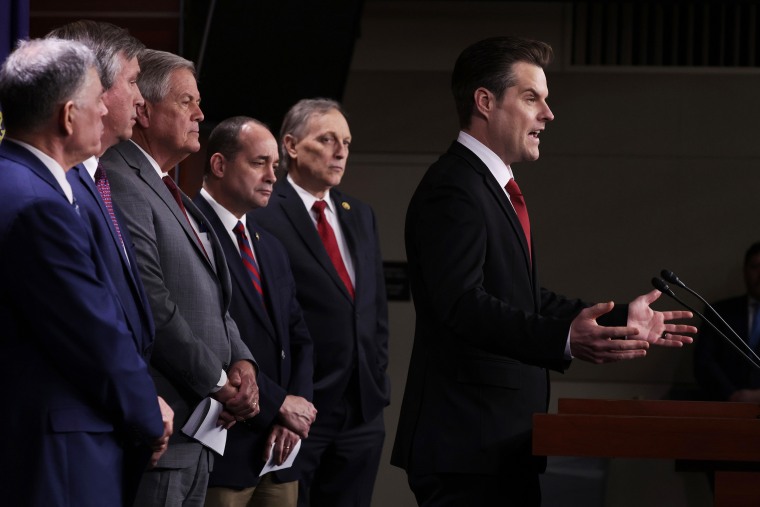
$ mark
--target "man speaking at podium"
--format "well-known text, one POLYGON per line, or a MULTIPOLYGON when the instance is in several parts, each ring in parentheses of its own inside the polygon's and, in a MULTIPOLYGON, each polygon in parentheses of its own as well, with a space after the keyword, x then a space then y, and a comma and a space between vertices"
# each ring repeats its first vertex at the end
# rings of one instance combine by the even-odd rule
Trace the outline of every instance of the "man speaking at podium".
POLYGON ((644 357, 650 344, 678 347, 693 340, 681 333, 696 333, 695 327, 666 323, 670 320, 691 317, 687 311, 655 312, 648 306, 661 295, 657 290, 636 298, 629 306, 616 307, 610 302, 591 306, 579 300, 568 300, 539 286, 537 262, 525 200, 513 176, 511 164, 539 159, 539 136, 554 117, 547 104, 548 91, 544 69, 551 60, 552 48, 545 43, 514 37, 498 37, 481 41, 464 50, 455 65, 451 82, 461 128, 457 141, 429 168, 413 196, 407 212, 405 236, 411 285, 417 317, 414 345, 391 463, 406 469, 409 482, 420 506, 503 505, 538 506, 541 500, 538 476, 545 466, 545 460, 531 455, 531 415, 546 411, 549 396, 548 369, 563 371, 573 357, 599 364, 644 357))

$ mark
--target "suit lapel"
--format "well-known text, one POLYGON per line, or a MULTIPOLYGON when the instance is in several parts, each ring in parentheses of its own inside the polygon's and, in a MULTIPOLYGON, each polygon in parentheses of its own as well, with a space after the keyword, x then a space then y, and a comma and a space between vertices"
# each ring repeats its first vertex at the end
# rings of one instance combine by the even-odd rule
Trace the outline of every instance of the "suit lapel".
POLYGON ((316 260, 329 275, 335 284, 348 300, 353 301, 332 263, 313 222, 300 197, 287 180, 284 179, 275 184, 282 199, 280 203, 286 215, 316 260))
MULTIPOLYGON (((336 214, 348 246, 349 253, 353 262, 354 270, 354 278, 355 298, 360 292, 357 288, 361 283, 361 261, 359 254, 361 245, 369 244, 369 242, 363 240, 361 236, 363 231, 356 220, 356 214, 351 211, 350 205, 345 199, 343 195, 334 187, 331 191, 331 196, 336 209, 336 214)), ((348 292, 339 277, 341 288, 345 290, 348 296, 348 292)))
MULTIPOLYGON (((154 168, 139 149, 131 143, 123 143, 118 147, 127 151, 125 158, 137 173, 140 179, 142 179, 157 195, 161 199, 177 220, 198 254, 205 260, 209 268, 214 272, 214 269, 199 243, 195 233, 187 219, 172 195, 154 168)), ((187 204, 188 200, 183 199, 183 204, 187 204)))
MULTIPOLYGON (((268 250, 261 240, 255 229, 255 225, 251 223, 250 217, 246 225, 247 231, 252 248, 255 252, 260 274, 265 298, 271 317, 260 303, 255 304, 255 308, 256 314, 259 318, 266 329, 268 330, 273 341, 280 346, 280 341, 273 320, 275 321, 281 317, 279 314, 280 309, 271 296, 277 290, 274 286, 271 277, 271 270, 269 270, 267 261, 270 257, 268 250)), ((258 298, 258 294, 253 294, 254 289, 247 272, 245 272, 248 282, 249 292, 254 296, 258 298)), ((239 266, 242 268, 242 261, 239 266)))
MULTIPOLYGON (((212 206, 199 194, 193 201, 199 210, 204 214, 210 225, 215 231, 228 266, 231 279, 240 287, 240 291, 247 303, 253 314, 260 322, 263 328, 267 329, 271 339, 277 343, 276 335, 273 325, 264 307, 261 303, 261 299, 255 291, 249 275, 240 259, 240 254, 212 206)), ((249 237, 253 245, 255 241, 249 231, 249 237)), ((265 273, 261 275, 266 282, 265 273)))
POLYGON ((69 201, 65 193, 49 169, 35 155, 25 148, 11 141, 0 143, 0 155, 7 157, 28 168, 38 177, 50 185, 60 193, 64 200, 69 201))
POLYGON ((450 152, 463 158, 483 177, 486 186, 496 202, 507 218, 522 248, 525 262, 527 270, 533 274, 533 264, 531 260, 526 238, 518 217, 505 192, 500 186, 487 166, 471 151, 459 143, 455 141, 450 148, 450 152))
MULTIPOLYGON (((92 195, 100 210, 102 216, 106 223, 112 240, 116 246, 123 264, 127 265, 128 261, 125 250, 119 238, 112 221, 109 213, 97 189, 92 177, 89 174, 83 164, 78 164, 72 170, 77 172, 79 179, 88 192, 92 195)), ((131 271, 127 269, 126 271, 129 273, 130 282, 134 289, 135 282, 132 278, 131 271)))

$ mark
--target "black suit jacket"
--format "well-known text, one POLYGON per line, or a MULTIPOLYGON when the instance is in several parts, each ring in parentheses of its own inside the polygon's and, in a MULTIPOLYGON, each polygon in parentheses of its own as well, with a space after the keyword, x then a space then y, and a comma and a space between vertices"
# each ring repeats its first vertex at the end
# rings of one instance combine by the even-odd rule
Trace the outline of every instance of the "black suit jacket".
POLYGON ((389 402, 389 382, 386 372, 388 361, 387 303, 376 221, 372 209, 365 204, 333 188, 331 194, 342 229, 350 249, 355 270, 355 300, 351 298, 333 266, 319 237, 315 226, 302 201, 287 179, 283 178, 276 183, 268 206, 251 212, 249 216, 281 241, 289 254, 297 288, 297 296, 303 310, 305 319, 314 344, 314 403, 320 414, 329 414, 344 394, 353 375, 357 379, 361 414, 365 421, 373 420, 389 402))
MULTIPOLYGON (((742 356, 709 326, 704 323, 699 327, 700 331, 695 343, 694 373, 705 398, 711 400, 727 400, 732 393, 740 389, 760 387, 760 375, 753 370, 747 359, 742 356)), ((720 301, 713 304, 714 308, 746 343, 749 335, 748 324, 749 319, 748 310, 748 298, 746 295, 720 301)), ((726 332, 729 337, 733 336, 726 332)))
POLYGON ((279 409, 288 394, 312 400, 313 347, 300 306, 296 299, 296 286, 291 271, 287 253, 281 243, 272 235, 259 228, 251 218, 246 218, 247 233, 259 265, 267 308, 262 303, 241 260, 239 252, 218 216, 205 198, 198 194, 193 201, 204 214, 218 237, 228 264, 232 282, 232 297, 229 312, 237 324, 242 339, 256 357, 259 366, 258 379, 261 412, 245 424, 237 424, 229 430, 224 456, 215 460, 214 469, 209 480, 209 485, 239 489, 255 486, 264 463, 262 458, 272 424, 276 421, 279 409))
POLYGON ((484 163, 462 144, 454 143, 446 154, 430 167, 412 197, 407 213, 405 235, 411 286, 416 312, 415 339, 391 463, 416 474, 443 472, 493 474, 529 467, 540 470, 545 460, 531 458, 531 414, 546 411, 549 392, 547 367, 561 372, 566 366, 564 351, 572 319, 587 305, 579 300, 568 300, 539 286, 535 255, 531 260, 525 236, 508 198, 484 163))

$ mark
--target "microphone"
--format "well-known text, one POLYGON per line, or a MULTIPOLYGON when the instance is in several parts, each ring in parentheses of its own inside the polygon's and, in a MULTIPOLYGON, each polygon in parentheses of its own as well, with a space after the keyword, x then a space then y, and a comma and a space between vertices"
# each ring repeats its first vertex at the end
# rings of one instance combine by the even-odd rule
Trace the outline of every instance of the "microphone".
MULTIPOLYGON (((672 298, 684 307, 691 311, 698 316, 750 363, 755 368, 760 370, 760 364, 748 355, 732 340, 721 331, 709 320, 701 313, 684 302, 674 293, 663 279, 655 277, 652 280, 652 284, 656 289, 672 298)), ((679 286, 683 283, 672 272, 668 272, 672 277, 671 281, 679 286)), ((735 335, 737 334, 726 324, 717 312, 708 305, 708 306, 735 335)), ((760 361, 756 354, 750 350, 755 357, 760 361)), ((741 343, 746 345, 744 341, 740 339, 741 343)), ((662 274, 665 275, 666 270, 663 270, 662 274)), ((683 287, 686 288, 684 283, 683 287)))
POLYGON ((661 276, 668 281, 675 284, 684 289, 702 301, 705 305, 721 322, 733 335, 740 344, 753 355, 756 360, 760 361, 760 357, 755 352, 722 317, 710 304, 707 300, 680 280, 678 276, 673 272, 669 270, 663 269, 661 272, 661 276))

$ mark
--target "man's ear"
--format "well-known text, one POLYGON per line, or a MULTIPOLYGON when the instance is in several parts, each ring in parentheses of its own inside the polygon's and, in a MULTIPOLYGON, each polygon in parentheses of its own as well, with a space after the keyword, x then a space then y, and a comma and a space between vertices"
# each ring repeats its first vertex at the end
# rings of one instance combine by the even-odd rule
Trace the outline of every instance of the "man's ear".
POLYGON ((495 98, 492 92, 485 88, 479 87, 474 92, 474 107, 479 113, 485 117, 489 116, 495 104, 495 98))
POLYGON ((210 158, 210 173, 219 179, 223 179, 226 166, 226 161, 223 155, 217 152, 213 154, 210 158))
POLYGON ((297 159, 297 150, 294 148, 297 142, 294 136, 290 134, 286 134, 282 142, 285 148, 291 159, 297 159))
POLYGON ((148 128, 150 124, 150 118, 151 114, 150 105, 146 102, 143 104, 138 104, 136 107, 137 118, 136 121, 138 125, 143 128, 148 128))
POLYGON ((61 109, 59 113, 59 126, 62 132, 64 132, 67 136, 71 136, 74 132, 74 128, 73 123, 74 123, 75 107, 74 102, 70 100, 65 103, 61 109))

